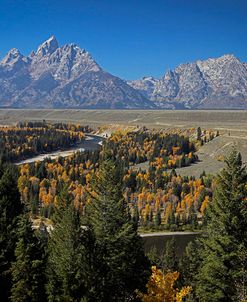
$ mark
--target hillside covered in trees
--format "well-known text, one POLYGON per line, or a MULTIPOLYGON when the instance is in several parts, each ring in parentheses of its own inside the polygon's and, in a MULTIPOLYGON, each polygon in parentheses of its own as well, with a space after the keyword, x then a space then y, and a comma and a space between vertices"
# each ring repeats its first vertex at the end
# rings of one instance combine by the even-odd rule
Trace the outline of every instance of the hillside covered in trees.
MULTIPOLYGON (((228 301, 246 302, 247 234, 247 168, 242 164, 241 155, 234 149, 226 159, 225 167, 217 177, 203 174, 198 178, 177 176, 173 167, 191 164, 198 159, 194 153, 199 146, 218 134, 198 129, 191 134, 154 131, 142 129, 136 132, 117 132, 103 142, 102 149, 97 151, 78 152, 68 157, 22 165, 18 168, 2 160, 0 166, 0 291, 3 301, 144 301, 148 302, 177 301, 219 302, 228 301), (189 230, 201 229, 202 235, 188 245, 182 257, 178 258, 174 241, 168 241, 163 253, 152 249, 148 254, 144 254, 143 243, 137 231, 144 230, 189 230), (150 164, 147 170, 136 169, 134 165, 146 161, 150 164)), ((83 133, 85 129, 65 129, 65 125, 56 125, 50 130, 83 133)))

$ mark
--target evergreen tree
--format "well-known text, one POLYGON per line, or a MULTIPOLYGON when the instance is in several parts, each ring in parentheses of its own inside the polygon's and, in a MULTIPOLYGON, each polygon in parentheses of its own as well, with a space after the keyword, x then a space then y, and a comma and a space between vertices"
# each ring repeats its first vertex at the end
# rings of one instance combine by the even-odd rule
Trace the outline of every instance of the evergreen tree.
POLYGON ((132 218, 133 223, 137 226, 138 226, 140 217, 139 214, 139 210, 136 204, 134 207, 134 212, 132 218))
POLYGON ((22 302, 30 301, 35 302, 42 301, 46 301, 45 288, 46 279, 45 276, 45 256, 43 248, 44 248, 43 244, 39 240, 32 229, 32 225, 28 214, 24 214, 21 218, 18 225, 18 240, 15 251, 16 260, 12 264, 11 268, 12 276, 13 283, 11 291, 11 301, 16 302, 22 302))
POLYGON ((155 266, 159 268, 160 270, 161 268, 162 261, 161 256, 156 247, 157 246, 152 246, 148 252, 146 254, 150 262, 151 266, 155 266))
POLYGON ((155 246, 152 247, 147 254, 148 257, 151 263, 151 265, 157 266, 162 272, 166 274, 168 272, 173 272, 178 270, 178 264, 177 249, 175 239, 173 236, 170 240, 169 238, 166 243, 163 251, 158 251, 155 246))
POLYGON ((93 193, 87 211, 88 220, 93 230, 96 242, 98 254, 100 258, 99 274, 99 278, 96 283, 98 293, 95 297, 95 301, 127 301, 133 299, 134 295, 136 289, 145 290, 145 285, 150 274, 148 261, 144 254, 142 241, 137 232, 137 226, 131 222, 131 218, 129 214, 128 207, 123 197, 122 188, 122 174, 121 169, 117 168, 112 160, 105 160, 101 165, 99 170, 93 183, 93 193))
POLYGON ((157 227, 161 225, 161 214, 160 209, 158 209, 155 216, 155 226, 157 227))
POLYGON ((86 255, 85 248, 89 236, 87 236, 87 230, 82 228, 78 211, 74 206, 70 196, 66 187, 65 187, 59 195, 59 205, 53 217, 54 227, 48 240, 48 264, 47 269, 48 283, 47 285, 48 301, 81 301, 85 298, 87 273, 90 274, 90 270, 84 266, 86 266, 85 255, 86 255))
POLYGON ((201 128, 199 126, 197 129, 197 139, 198 141, 201 140, 202 132, 201 128))
POLYGON ((198 240, 194 240, 190 242, 189 242, 179 262, 179 268, 178 270, 181 274, 181 282, 183 286, 188 286, 188 285, 192 286, 193 291, 190 294, 186 301, 196 301, 196 297, 195 294, 197 282, 196 276, 199 270, 202 259, 201 260, 200 249, 200 241, 198 240))
POLYGON ((163 262, 162 269, 165 272, 170 271, 175 272, 173 271, 177 271, 178 267, 177 251, 176 242, 174 237, 173 237, 167 241, 162 259, 162 264, 163 262))
POLYGON ((22 213, 23 209, 23 205, 21 204, 19 192, 17 186, 17 173, 16 169, 12 166, 1 166, 0 169, 0 285, 0 293, 1 301, 7 301, 10 294, 11 284, 11 273, 10 271, 11 263, 15 258, 15 247, 17 240, 17 228, 18 216, 22 213))
POLYGON ((190 226, 193 229, 197 228, 197 212, 194 205, 192 205, 189 210, 187 221, 187 222, 190 226))
MULTIPOLYGON (((244 290, 242 286, 243 277, 247 274, 245 257, 247 249, 247 189, 246 185, 247 181, 247 175, 245 167, 242 164, 241 155, 234 149, 226 160, 226 166, 219 175, 213 201, 208 210, 207 236, 202 240, 202 264, 198 275, 197 294, 201 302, 241 301, 237 298, 244 295, 244 290)), ((246 300, 246 292, 243 300, 246 300)))

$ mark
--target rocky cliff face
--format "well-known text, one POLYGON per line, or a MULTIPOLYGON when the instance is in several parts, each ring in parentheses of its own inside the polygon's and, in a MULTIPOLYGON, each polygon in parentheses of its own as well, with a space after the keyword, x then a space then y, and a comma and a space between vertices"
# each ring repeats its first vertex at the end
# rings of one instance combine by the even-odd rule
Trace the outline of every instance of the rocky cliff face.
POLYGON ((143 80, 128 82, 134 89, 136 81, 141 88, 140 92, 146 95, 144 92, 149 89, 149 98, 159 107, 164 108, 228 108, 226 109, 235 108, 247 108, 247 64, 240 62, 237 58, 232 55, 225 55, 219 58, 202 61, 197 61, 193 63, 183 64, 179 66, 173 71, 168 71, 160 80, 155 82, 153 86, 153 90, 150 90, 150 86, 143 80))
POLYGON ((230 108, 247 109, 247 63, 242 63, 232 55, 225 55, 219 58, 179 65, 174 71, 168 71, 160 80, 152 77, 145 77, 139 80, 131 81, 124 81, 103 70, 86 50, 80 48, 74 44, 59 45, 56 39, 53 35, 28 56, 24 56, 15 48, 10 50, 0 63, 0 107, 35 108, 125 108, 130 109, 167 108, 171 109, 182 108, 212 108, 230 108))
POLYGON ((37 108, 61 108, 65 107, 72 108, 151 108, 155 107, 154 103, 149 101, 141 94, 130 86, 124 81, 106 72, 96 63, 88 52, 74 44, 69 44, 59 47, 57 39, 53 36, 39 46, 36 52, 32 52, 28 57, 24 57, 17 49, 11 49, 0 63, 0 107, 37 108))
POLYGON ((151 98, 156 85, 157 84, 159 80, 153 77, 143 77, 143 78, 139 80, 127 81, 127 85, 128 84, 132 87, 137 90, 141 93, 147 98, 149 99, 151 98))

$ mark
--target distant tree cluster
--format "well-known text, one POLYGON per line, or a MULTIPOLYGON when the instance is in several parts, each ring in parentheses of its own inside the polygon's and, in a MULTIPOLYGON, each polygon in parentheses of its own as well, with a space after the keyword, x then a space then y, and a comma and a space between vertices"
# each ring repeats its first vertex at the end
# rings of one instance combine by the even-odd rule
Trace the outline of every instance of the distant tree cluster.
MULTIPOLYGON (((101 151, 91 152, 78 152, 68 157, 54 160, 47 159, 42 162, 38 162, 31 164, 25 164, 20 167, 20 176, 18 182, 18 187, 20 191, 22 201, 29 206, 33 215, 38 216, 51 217, 57 204, 57 198, 62 186, 66 184, 76 203, 82 210, 85 206, 86 202, 86 192, 92 190, 91 185, 91 180, 98 168, 100 161, 106 157, 112 158, 125 167, 123 177, 123 182, 125 190, 124 195, 129 206, 132 217, 140 227, 145 228, 183 229, 188 228, 192 229, 201 228, 204 218, 205 210, 212 197, 213 185, 212 178, 203 174, 199 179, 177 176, 173 169, 170 173, 162 164, 155 165, 158 161, 155 156, 156 161, 150 162, 148 171, 136 170, 129 167, 129 154, 126 148, 126 152, 121 151, 131 144, 138 144, 134 141, 141 142, 138 146, 146 157, 152 159, 144 142, 148 137, 148 142, 152 145, 166 146, 173 154, 172 157, 177 152, 179 147, 172 146, 173 143, 180 144, 185 152, 189 152, 189 158, 192 151, 190 148, 194 148, 189 139, 174 133, 167 135, 156 131, 152 132, 146 130, 139 133, 126 133, 123 140, 122 134, 113 134, 113 136, 106 141, 101 151), (122 138, 120 141, 117 140, 118 135, 122 138), (115 145, 115 140, 119 142, 115 145)), ((152 149, 159 153, 163 147, 152 149)), ((191 158, 195 158, 192 154, 191 158)))
POLYGON ((118 131, 114 132, 105 142, 105 148, 112 151, 111 152, 113 156, 124 161, 126 166, 131 166, 148 161, 150 165, 159 169, 165 170, 174 168, 178 168, 190 165, 198 160, 197 156, 195 155, 195 151, 202 145, 215 138, 220 133, 210 130, 203 130, 199 127, 196 132, 194 128, 193 128, 182 131, 179 129, 174 129, 166 132, 159 130, 149 130, 145 127, 134 132, 118 131))
MULTIPOLYGON (((205 210, 212 197, 213 185, 212 178, 203 174, 199 179, 178 176, 172 172, 167 172, 160 174, 141 171, 136 171, 125 169, 123 174, 124 196, 129 206, 132 217, 140 227, 151 229, 152 228, 158 228, 183 229, 184 227, 192 229, 200 228, 204 220, 205 210)), ((103 155, 97 152, 78 152, 66 158, 59 158, 53 161, 48 159, 31 164, 25 164, 20 167, 20 175, 18 181, 18 187, 21 194, 21 199, 30 209, 34 217, 40 216, 51 218, 57 203, 59 193, 64 184, 68 185, 68 190, 72 194, 74 202, 82 209, 85 209, 87 192, 92 191, 91 180, 98 169, 99 163, 103 155)))
POLYGON ((72 194, 74 202, 78 205, 78 207, 84 208, 86 201, 86 194, 87 190, 90 190, 89 183, 95 170, 99 165, 99 151, 92 152, 87 151, 83 152, 77 152, 65 158, 60 157, 54 160, 46 159, 41 162, 37 162, 30 164, 25 164, 20 166, 20 175, 18 181, 18 187, 21 194, 21 199, 29 208, 34 216, 41 216, 49 218, 51 217, 58 202, 58 195, 65 184, 68 188, 69 192, 72 194))
POLYGON ((3 161, 14 161, 24 159, 40 154, 74 146, 84 140, 85 135, 84 133, 90 128, 79 125, 61 124, 63 123, 55 124, 49 124, 45 122, 29 122, 27 123, 20 123, 16 126, 0 127, 0 159, 3 161))
POLYGON ((165 169, 180 167, 188 165, 196 161, 198 159, 194 154, 195 150, 195 146, 193 142, 190 142, 189 137, 177 134, 172 134, 158 131, 141 130, 134 132, 129 132, 126 134, 119 131, 113 134, 105 143, 105 148, 111 151, 114 157, 125 161, 126 166, 142 163, 149 160, 152 167, 157 165, 165 169))

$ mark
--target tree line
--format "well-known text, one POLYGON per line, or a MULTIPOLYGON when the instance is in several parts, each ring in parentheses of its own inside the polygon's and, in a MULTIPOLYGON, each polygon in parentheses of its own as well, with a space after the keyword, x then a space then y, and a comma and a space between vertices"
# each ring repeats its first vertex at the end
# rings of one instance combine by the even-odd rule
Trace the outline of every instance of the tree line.
POLYGON ((31 164, 25 164, 20 167, 20 174, 18 185, 23 202, 29 206, 34 216, 42 216, 51 218, 57 203, 58 194, 62 186, 66 183, 75 200, 83 208, 86 203, 86 191, 93 190, 90 186, 90 180, 97 170, 100 159, 107 153, 114 161, 121 161, 124 168, 123 181, 125 198, 129 206, 132 219, 138 222, 139 227, 147 229, 168 229, 177 230, 201 228, 204 218, 205 210, 212 197, 214 183, 212 177, 204 174, 198 179, 178 176, 175 171, 159 162, 158 158, 150 155, 163 153, 166 148, 169 152, 171 157, 178 153, 189 152, 188 157, 194 158, 191 154, 194 144, 190 142, 189 137, 181 136, 175 133, 168 134, 158 131, 140 131, 123 134, 118 131, 105 141, 101 151, 77 153, 68 157, 54 160, 46 159, 44 161, 31 164), (131 166, 129 160, 129 150, 131 153, 131 145, 137 146, 150 161, 148 170, 135 169, 135 166, 131 166), (152 156, 156 161, 151 161, 152 156))
POLYGON ((85 132, 91 129, 87 126, 75 125, 58 123, 54 124, 50 124, 44 121, 42 122, 34 122, 20 123, 15 126, 0 127, 0 160, 12 162, 15 161, 28 158, 38 154, 50 152, 65 148, 71 147, 83 141, 85 136, 85 132))
MULTIPOLYGON (((130 208, 130 213, 133 220, 137 221, 139 227, 147 229, 154 228, 165 229, 169 228, 175 230, 186 228, 196 229, 202 227, 206 207, 212 198, 212 194, 214 185, 213 178, 204 174, 199 178, 177 176, 174 171, 158 173, 156 168, 148 171, 137 171, 125 168, 123 168, 123 180, 124 196, 127 203, 130 208)), ((18 186, 21 196, 22 201, 29 207, 34 217, 40 216, 51 218, 57 203, 58 195, 64 185, 67 185, 69 191, 72 195, 75 202, 83 209, 86 204, 86 191, 94 192, 91 186, 91 180, 98 169, 100 160, 105 152, 94 151, 96 152, 80 152, 65 158, 59 158, 55 160, 46 159, 43 161, 30 164, 25 164, 20 167, 20 175, 18 181, 18 186)))

